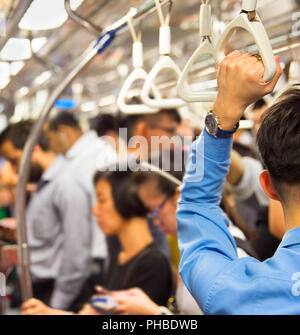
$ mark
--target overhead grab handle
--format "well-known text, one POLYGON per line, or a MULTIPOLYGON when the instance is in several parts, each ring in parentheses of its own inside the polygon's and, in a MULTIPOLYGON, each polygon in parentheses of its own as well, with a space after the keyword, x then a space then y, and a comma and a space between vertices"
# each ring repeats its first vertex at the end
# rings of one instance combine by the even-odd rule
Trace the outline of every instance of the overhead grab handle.
POLYGON ((254 39, 263 62, 265 70, 264 75, 264 80, 267 81, 271 80, 274 76, 276 72, 276 64, 275 59, 271 45, 268 36, 264 27, 259 17, 256 12, 256 8, 257 0, 243 0, 241 13, 228 25, 220 37, 216 46, 218 64, 222 62, 225 56, 224 54, 224 50, 227 44, 233 33, 237 28, 241 28, 249 32, 254 39))
POLYGON ((173 72, 178 79, 181 73, 179 68, 170 56, 171 50, 171 32, 169 24, 170 18, 171 6, 172 2, 170 0, 170 6, 169 11, 165 19, 164 18, 159 0, 155 0, 160 21, 161 25, 159 32, 159 48, 160 58, 149 73, 142 90, 141 94, 141 98, 144 104, 150 107, 155 108, 177 108, 185 106, 186 102, 179 98, 156 98, 158 97, 151 98, 151 90, 155 85, 155 81, 158 75, 164 70, 169 70, 173 72))
MULTIPOLYGON (((158 112, 158 109, 151 108, 143 104, 127 104, 126 99, 128 98, 129 92, 135 82, 139 80, 145 81, 148 75, 143 66, 143 45, 141 41, 141 32, 136 36, 131 19, 128 19, 128 25, 133 39, 132 54, 133 71, 131 73, 127 78, 124 83, 121 89, 117 99, 117 105, 120 111, 126 114, 147 114, 154 113, 158 112)), ((151 92, 155 97, 159 98, 160 96, 158 89, 153 86, 151 88, 151 92)))
POLYGON ((216 98, 218 92, 200 92, 194 91, 189 87, 187 79, 193 65, 198 60, 200 56, 205 55, 210 55, 216 62, 217 60, 215 49, 212 41, 211 22, 211 6, 207 4, 202 4, 200 8, 200 37, 202 38, 202 42, 191 57, 187 63, 179 78, 177 86, 178 95, 184 100, 188 102, 213 102, 216 98))

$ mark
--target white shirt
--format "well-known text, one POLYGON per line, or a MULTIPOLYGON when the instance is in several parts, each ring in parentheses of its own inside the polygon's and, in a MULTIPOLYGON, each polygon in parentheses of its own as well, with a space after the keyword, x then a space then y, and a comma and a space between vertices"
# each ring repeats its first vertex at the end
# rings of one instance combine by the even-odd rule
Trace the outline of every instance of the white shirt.
MULTIPOLYGON (((81 136, 66 153, 67 164, 67 168, 70 168, 78 177, 82 184, 86 189, 90 197, 90 208, 91 212, 96 201, 95 190, 93 182, 93 178, 96 171, 108 166, 116 161, 117 157, 116 153, 112 147, 98 137, 95 131, 88 131, 81 136)), ((92 215, 92 247, 91 254, 93 258, 106 258, 107 254, 107 250, 105 238, 96 221, 95 217, 92 215)))

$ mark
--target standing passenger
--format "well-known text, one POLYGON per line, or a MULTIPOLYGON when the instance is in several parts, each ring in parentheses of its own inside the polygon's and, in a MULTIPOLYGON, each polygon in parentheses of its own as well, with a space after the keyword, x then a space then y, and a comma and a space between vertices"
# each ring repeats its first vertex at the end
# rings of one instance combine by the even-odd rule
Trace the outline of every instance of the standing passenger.
MULTIPOLYGON (((63 157, 55 155, 49 148, 44 133, 33 151, 29 181, 37 182, 37 189, 31 197, 27 207, 26 216, 26 222, 31 264, 30 270, 32 277, 34 296, 55 308, 68 308, 73 309, 72 305, 79 297, 79 293, 90 273, 90 248, 91 238, 90 219, 91 215, 87 199, 80 185, 72 173, 66 174, 60 173, 64 170, 65 162, 63 157)), ((13 164, 14 168, 18 171, 23 153, 23 149, 33 127, 33 123, 29 121, 23 121, 9 126, 1 135, 0 144, 0 149, 5 158, 13 164)))
MULTIPOLYGON (((95 203, 95 194, 93 184, 93 176, 97 170, 109 165, 116 160, 116 153, 112 148, 98 137, 95 131, 83 132, 74 114, 66 111, 62 111, 50 119, 46 127, 46 133, 48 137, 50 146, 52 150, 65 156, 67 162, 65 167, 66 171, 71 171, 76 175, 79 182, 86 197, 90 213, 95 203)), ((95 275, 99 276, 99 273, 103 270, 104 262, 107 256, 107 250, 105 238, 102 232, 97 225, 95 218, 91 215, 92 233, 92 248, 91 253, 93 260, 93 269, 95 269, 95 275)), ((77 215, 80 217, 81 213, 77 211, 77 215)))

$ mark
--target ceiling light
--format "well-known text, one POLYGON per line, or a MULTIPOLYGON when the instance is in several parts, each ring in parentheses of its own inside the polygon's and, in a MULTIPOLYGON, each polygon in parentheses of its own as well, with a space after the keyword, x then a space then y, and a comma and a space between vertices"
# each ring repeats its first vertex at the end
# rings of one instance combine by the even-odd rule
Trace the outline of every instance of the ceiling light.
POLYGON ((36 53, 46 44, 47 40, 47 38, 45 37, 38 37, 40 38, 36 38, 32 39, 31 43, 31 47, 33 52, 36 53))
MULTIPOLYGON (((68 19, 68 15, 65 9, 64 0, 53 0, 49 1, 41 0, 34 0, 19 23, 19 28, 26 30, 43 30, 54 29, 60 26, 68 19)), ((71 0, 70 3, 72 10, 74 10, 79 7, 83 0, 71 0)))
POLYGON ((20 99, 27 95, 29 92, 29 88, 25 86, 16 91, 15 96, 16 99, 20 99))
POLYGON ((10 76, 10 66, 8 62, 0 62, 0 78, 6 78, 10 76))
POLYGON ((36 77, 34 81, 34 85, 38 86, 39 85, 43 84, 44 83, 52 76, 52 72, 50 71, 46 71, 42 73, 37 77, 36 77))
POLYGON ((10 81, 10 77, 2 77, 4 78, 0 78, 0 89, 4 89, 9 83, 10 81))
POLYGON ((80 108, 82 112, 85 112, 94 111, 98 109, 97 103, 94 101, 87 101, 89 102, 85 102, 81 104, 80 108))
POLYGON ((17 75, 21 70, 24 67, 25 63, 21 61, 16 61, 18 62, 11 62, 10 65, 10 74, 13 76, 17 75))
POLYGON ((18 61, 25 60, 31 58, 32 54, 31 53, 30 42, 28 39, 20 38, 9 38, 7 42, 2 50, 0 55, 2 60, 11 61, 18 61))

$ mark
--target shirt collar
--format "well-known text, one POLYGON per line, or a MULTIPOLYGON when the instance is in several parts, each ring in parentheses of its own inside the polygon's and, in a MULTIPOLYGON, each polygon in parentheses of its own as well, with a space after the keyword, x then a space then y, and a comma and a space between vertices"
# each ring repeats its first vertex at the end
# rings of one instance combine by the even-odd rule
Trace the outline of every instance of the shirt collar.
POLYGON ((57 155, 54 161, 44 172, 41 178, 41 180, 46 181, 50 181, 58 174, 65 162, 65 158, 61 155, 57 155))
POLYGON ((279 247, 283 248, 295 245, 300 245, 300 227, 297 227, 293 229, 288 231, 284 236, 281 242, 279 247))
POLYGON ((67 151, 66 156, 68 159, 72 159, 82 154, 82 152, 90 146, 91 142, 94 142, 96 138, 97 140, 97 135, 95 131, 89 131, 85 133, 72 145, 72 147, 67 151))

